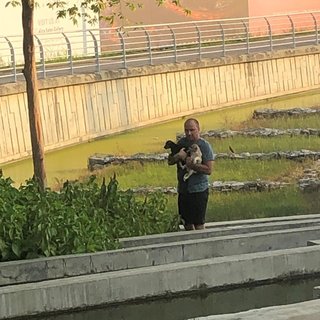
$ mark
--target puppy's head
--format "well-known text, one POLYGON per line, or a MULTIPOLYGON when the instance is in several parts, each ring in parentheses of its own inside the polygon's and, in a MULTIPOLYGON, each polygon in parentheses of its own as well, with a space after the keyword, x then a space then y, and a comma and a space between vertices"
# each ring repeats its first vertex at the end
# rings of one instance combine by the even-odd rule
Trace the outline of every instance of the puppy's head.
POLYGON ((173 147, 175 144, 172 140, 167 140, 164 146, 164 149, 168 149, 173 147))
POLYGON ((201 152, 200 147, 196 144, 192 144, 190 147, 190 153, 197 154, 201 154, 201 152))

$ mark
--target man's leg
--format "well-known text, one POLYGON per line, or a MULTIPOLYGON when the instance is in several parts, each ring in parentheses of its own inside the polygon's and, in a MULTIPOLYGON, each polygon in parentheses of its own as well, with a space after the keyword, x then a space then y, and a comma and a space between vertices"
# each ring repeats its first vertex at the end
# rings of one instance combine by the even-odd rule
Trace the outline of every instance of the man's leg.
POLYGON ((195 230, 201 230, 205 229, 205 225, 203 224, 197 224, 195 225, 194 226, 195 230))
POLYGON ((194 221, 193 221, 195 228, 195 230, 201 230, 205 229, 205 218, 208 200, 209 195, 209 191, 208 189, 204 191, 199 193, 195 193, 193 201, 195 206, 194 211, 196 213, 194 216, 194 221))
POLYGON ((192 224, 185 224, 184 227, 186 231, 188 231, 195 230, 195 226, 192 224))
POLYGON ((184 228, 187 231, 195 230, 194 225, 190 217, 190 215, 191 209, 190 211, 189 195, 187 194, 179 194, 178 197, 178 204, 179 214, 183 222, 184 228))

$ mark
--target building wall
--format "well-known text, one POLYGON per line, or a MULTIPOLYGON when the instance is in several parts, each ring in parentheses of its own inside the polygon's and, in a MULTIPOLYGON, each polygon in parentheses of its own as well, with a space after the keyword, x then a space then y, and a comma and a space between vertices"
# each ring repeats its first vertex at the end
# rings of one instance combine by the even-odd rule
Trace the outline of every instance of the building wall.
MULTIPOLYGON (((82 26, 81 23, 78 25, 74 25, 70 20, 66 19, 57 19, 55 10, 48 8, 46 3, 50 1, 38 1, 39 5, 36 7, 34 15, 34 30, 35 34, 42 34, 50 32, 63 32, 68 31, 81 30, 82 26)), ((9 6, 6 7, 6 3, 10 0, 0 1, 0 16, 1 36, 22 35, 22 19, 21 17, 22 7, 20 6, 15 7, 9 6)))
MULTIPOLYGON (((168 0, 161 6, 157 6, 156 0, 141 0, 143 7, 134 11, 129 10, 125 4, 126 0, 120 0, 120 6, 107 10, 104 14, 110 14, 112 10, 118 12, 120 11, 125 18, 123 19, 116 19, 114 26, 125 26, 139 24, 159 24, 181 22, 200 20, 210 20, 232 18, 264 16, 268 15, 294 13, 298 12, 315 11, 320 10, 320 0, 228 0, 181 0, 181 4, 185 7, 191 10, 191 14, 187 15, 169 0, 168 0)), ((105 27, 110 26, 101 21, 101 27, 105 27)))
MULTIPOLYGON (((118 132, 183 116, 230 106, 237 103, 248 102, 316 88, 320 87, 320 46, 317 47, 270 53, 203 61, 198 63, 166 65, 133 69, 94 75, 63 77, 39 81, 45 150, 52 150, 118 132)), ((24 85, 20 84, 0 85, 0 164, 31 155, 31 147, 27 111, 27 100, 24 85)))
MULTIPOLYGON (((181 2, 183 6, 192 11, 188 16, 179 8, 170 1, 166 1, 163 5, 159 6, 157 5, 156 0, 144 0, 140 1, 143 5, 142 7, 134 11, 129 10, 125 4, 126 0, 120 0, 120 6, 113 9, 116 11, 120 11, 125 18, 123 19, 116 19, 115 26, 125 25, 124 26, 139 24, 160 24, 180 22, 199 20, 207 20, 244 17, 248 15, 248 0, 182 0, 181 2)), ((113 10, 109 9, 105 14, 110 14, 113 10)), ((106 27, 105 23, 101 22, 102 27, 106 27)))
POLYGON ((272 15, 281 14, 300 13, 308 11, 316 11, 320 10, 320 0, 280 0, 282 1, 276 0, 267 0, 269 1, 261 0, 248 0, 249 15, 250 17, 259 16, 272 15))

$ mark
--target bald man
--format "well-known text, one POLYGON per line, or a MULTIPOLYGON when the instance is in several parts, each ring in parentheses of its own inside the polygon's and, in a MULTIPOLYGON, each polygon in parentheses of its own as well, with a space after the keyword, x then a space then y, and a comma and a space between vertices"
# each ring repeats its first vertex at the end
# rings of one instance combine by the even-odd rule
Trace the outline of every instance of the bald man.
POLYGON ((168 161, 169 165, 178 164, 180 160, 186 162, 186 169, 185 169, 178 165, 177 166, 178 192, 178 204, 179 214, 183 222, 185 230, 199 230, 204 229, 205 223, 205 218, 207 207, 209 192, 209 181, 208 177, 212 173, 213 163, 215 155, 211 146, 206 140, 200 137, 200 126, 198 120, 194 118, 188 118, 184 124, 184 128, 185 136, 178 141, 178 145, 186 149, 182 148, 178 154, 169 156, 168 161), (185 150, 195 143, 200 147, 202 155, 202 163, 194 163, 185 150), (195 171, 187 180, 183 179, 187 171, 185 170, 188 169, 195 171))

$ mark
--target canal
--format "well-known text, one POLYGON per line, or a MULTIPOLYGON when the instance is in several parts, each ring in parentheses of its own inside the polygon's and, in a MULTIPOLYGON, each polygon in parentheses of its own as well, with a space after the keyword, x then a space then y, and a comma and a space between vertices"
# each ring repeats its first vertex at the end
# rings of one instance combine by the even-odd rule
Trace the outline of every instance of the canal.
POLYGON ((320 278, 303 279, 287 281, 283 281, 276 283, 252 287, 242 288, 212 292, 206 291, 202 291, 188 295, 168 298, 163 298, 151 301, 144 301, 109 306, 102 308, 63 314, 57 315, 38 317, 34 318, 40 320, 139 320, 143 319, 158 320, 183 320, 192 318, 217 314, 232 313, 258 308, 295 303, 313 299, 313 287, 320 285, 320 278))
MULTIPOLYGON (((49 186, 54 186, 58 182, 76 179, 88 173, 87 168, 87 163, 88 157, 96 153, 119 155, 128 155, 138 153, 164 152, 163 145, 167 139, 175 139, 177 133, 181 133, 184 119, 179 119, 164 123, 134 130, 128 132, 107 137, 97 140, 80 144, 60 150, 45 153, 45 164, 49 186)), ((320 89, 298 94, 278 98, 265 100, 258 102, 231 107, 202 114, 197 116, 201 124, 202 131, 223 128, 229 128, 233 124, 250 118, 254 109, 268 108, 283 109, 297 107, 308 107, 319 105, 320 97, 320 89)), ((11 177, 18 186, 33 175, 32 160, 29 158, 9 164, 1 166, 5 177, 11 177)))

